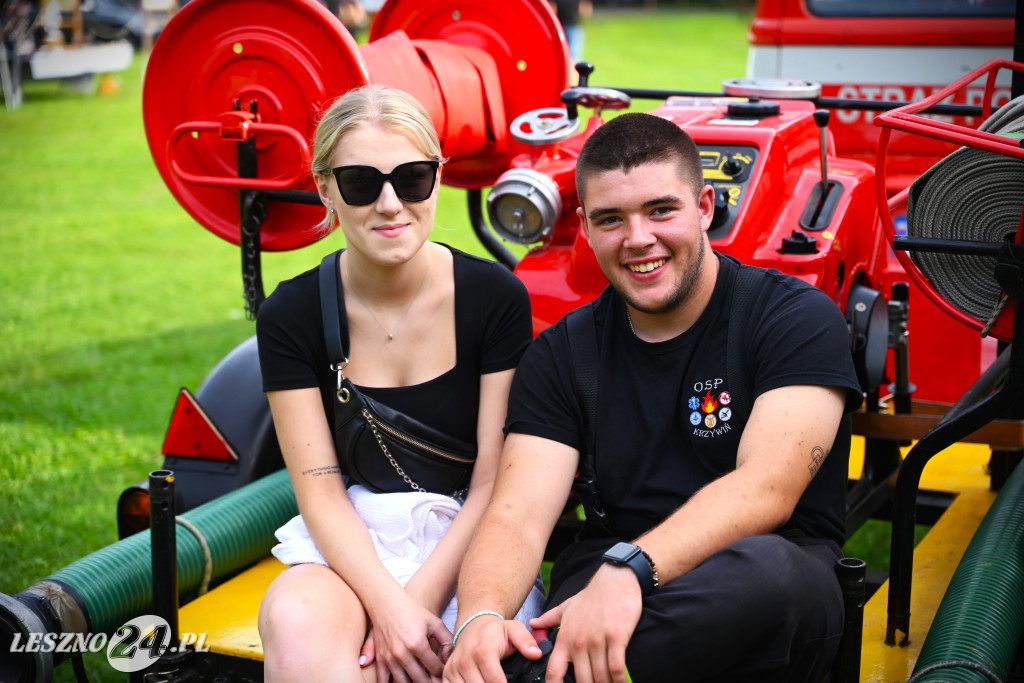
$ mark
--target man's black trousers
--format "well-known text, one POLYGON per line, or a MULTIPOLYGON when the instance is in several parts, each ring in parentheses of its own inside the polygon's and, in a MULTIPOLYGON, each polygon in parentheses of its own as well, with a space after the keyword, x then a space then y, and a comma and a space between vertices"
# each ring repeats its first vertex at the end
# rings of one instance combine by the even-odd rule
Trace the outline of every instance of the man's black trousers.
MULTIPOLYGON (((633 683, 748 682, 810 683, 820 680, 829 670, 842 634, 844 616, 842 595, 835 573, 835 561, 843 555, 834 542, 769 535, 744 538, 710 557, 691 572, 657 589, 644 600, 642 615, 627 649, 627 664, 633 683)), ((546 608, 557 605, 583 588, 600 565, 603 553, 621 539, 591 538, 573 544, 560 555, 551 572, 551 589, 546 608)))

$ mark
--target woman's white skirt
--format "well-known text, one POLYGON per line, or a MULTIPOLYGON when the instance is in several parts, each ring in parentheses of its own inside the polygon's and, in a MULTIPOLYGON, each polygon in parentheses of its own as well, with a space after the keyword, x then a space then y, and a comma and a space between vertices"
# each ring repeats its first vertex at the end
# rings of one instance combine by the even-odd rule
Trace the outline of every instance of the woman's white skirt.
MULTIPOLYGON (((360 485, 354 485, 347 490, 357 512, 368 528, 378 556, 387 570, 404 586, 425 561, 447 531, 461 506, 461 501, 441 494, 418 492, 374 493, 360 485)), ((272 554, 284 564, 290 565, 314 563, 328 565, 309 533, 302 516, 297 515, 274 533, 280 542, 271 550, 272 554)), ((542 580, 539 577, 515 619, 525 622, 541 613, 545 599, 542 580)), ((453 597, 441 615, 442 620, 450 631, 454 632, 458 601, 453 597)))

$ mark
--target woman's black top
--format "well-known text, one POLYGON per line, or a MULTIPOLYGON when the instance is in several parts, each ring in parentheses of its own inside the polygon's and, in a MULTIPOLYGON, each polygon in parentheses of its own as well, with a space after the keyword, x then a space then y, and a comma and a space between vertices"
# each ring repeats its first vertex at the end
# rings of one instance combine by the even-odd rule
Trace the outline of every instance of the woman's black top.
MULTIPOLYGON (((435 378, 414 386, 387 388, 358 386, 370 397, 455 437, 475 444, 481 375, 515 368, 532 338, 532 323, 528 293, 522 282, 500 264, 445 246, 454 254, 456 362, 452 369, 435 378)), ((319 387, 326 417, 333 433, 334 419, 333 402, 337 383, 337 374, 331 371, 325 343, 320 305, 319 266, 292 279, 281 282, 260 308, 257 323, 258 345, 264 392, 319 387)), ((355 365, 360 359, 350 358, 350 364, 355 365)))

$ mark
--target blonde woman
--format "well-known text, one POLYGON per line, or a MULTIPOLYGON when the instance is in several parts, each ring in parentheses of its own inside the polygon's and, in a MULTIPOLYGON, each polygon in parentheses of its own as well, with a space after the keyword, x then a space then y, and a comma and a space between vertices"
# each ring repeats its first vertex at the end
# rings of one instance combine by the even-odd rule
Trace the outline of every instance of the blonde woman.
MULTIPOLYGON (((452 645, 455 583, 461 560, 490 494, 503 441, 502 429, 513 370, 532 337, 529 301, 524 286, 503 267, 430 240, 444 159, 429 115, 410 94, 382 86, 367 86, 349 92, 331 105, 321 119, 315 135, 312 172, 326 210, 324 229, 343 231, 346 246, 336 261, 343 306, 340 322, 349 341, 344 375, 361 393, 446 434, 476 444, 477 454, 466 491, 426 492, 398 482, 395 492, 377 494, 360 485, 341 464, 334 437, 334 405, 339 379, 328 354, 321 315, 319 273, 328 263, 281 283, 261 308, 257 324, 261 369, 278 436, 301 514, 280 530, 275 555, 291 566, 272 584, 262 602, 259 618, 267 681, 438 681, 452 645)), ((537 589, 523 608, 524 619, 536 614, 543 598, 537 589)))

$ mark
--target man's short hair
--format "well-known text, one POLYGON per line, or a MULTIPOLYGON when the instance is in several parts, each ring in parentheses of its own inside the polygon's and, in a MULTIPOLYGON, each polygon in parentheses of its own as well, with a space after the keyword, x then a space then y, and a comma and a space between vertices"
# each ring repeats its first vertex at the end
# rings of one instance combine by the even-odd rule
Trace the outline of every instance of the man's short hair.
POLYGON ((649 114, 632 112, 620 115, 611 119, 599 127, 584 144, 577 161, 575 179, 580 202, 584 202, 584 184, 587 178, 601 172, 616 170, 627 172, 643 164, 675 161, 681 176, 697 196, 704 183, 699 151, 692 138, 676 124, 666 119, 649 114))

